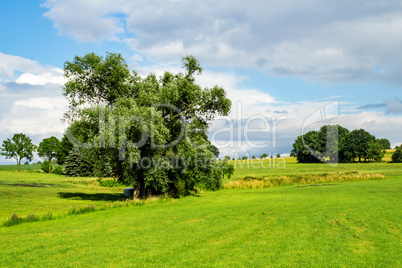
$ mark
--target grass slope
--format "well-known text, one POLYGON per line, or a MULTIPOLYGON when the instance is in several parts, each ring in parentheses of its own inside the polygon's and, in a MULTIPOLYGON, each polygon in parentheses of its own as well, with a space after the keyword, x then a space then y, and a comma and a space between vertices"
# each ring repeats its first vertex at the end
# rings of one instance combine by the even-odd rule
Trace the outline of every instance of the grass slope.
POLYGON ((370 181, 336 184, 330 186, 300 187, 295 186, 246 190, 227 190, 206 193, 198 197, 191 197, 138 207, 120 208, 67 217, 54 221, 30 223, 9 227, 0 227, 0 250, 1 266, 166 266, 291 266, 295 265, 349 267, 361 266, 380 267, 401 267, 401 183, 399 179, 370 181))

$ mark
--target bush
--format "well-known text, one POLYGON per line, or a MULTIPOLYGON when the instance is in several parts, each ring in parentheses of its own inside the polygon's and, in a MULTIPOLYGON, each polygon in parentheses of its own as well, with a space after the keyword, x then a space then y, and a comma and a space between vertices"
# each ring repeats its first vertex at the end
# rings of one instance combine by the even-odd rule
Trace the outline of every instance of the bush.
MULTIPOLYGON (((42 163, 41 168, 45 173, 49 173, 49 162, 50 161, 46 160, 42 163)), ((52 166, 50 172, 54 171, 53 170, 53 167, 52 166)))
POLYGON ((61 175, 65 174, 63 173, 63 169, 62 166, 57 166, 53 169, 52 173, 60 175, 61 175))
POLYGON ((392 162, 397 163, 401 163, 402 161, 402 151, 401 147, 397 147, 397 148, 393 155, 392 156, 392 162))

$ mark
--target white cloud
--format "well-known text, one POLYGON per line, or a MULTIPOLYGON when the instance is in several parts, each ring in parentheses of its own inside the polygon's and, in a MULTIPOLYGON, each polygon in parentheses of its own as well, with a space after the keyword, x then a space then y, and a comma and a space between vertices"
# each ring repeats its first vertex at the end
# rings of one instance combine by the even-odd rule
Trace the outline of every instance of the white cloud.
POLYGON ((386 113, 391 114, 402 114, 402 101, 396 98, 393 100, 387 100, 386 103, 386 113))
MULTIPOLYGON (((7 78, 0 82, 0 141, 10 138, 16 133, 24 133, 32 138, 37 145, 43 138, 47 138, 53 136, 61 137, 64 131, 64 126, 61 122, 61 119, 68 106, 66 100, 61 93, 61 85, 64 81, 62 70, 57 68, 44 67, 34 61, 20 57, 0 53, 0 64, 0 76, 6 74, 7 78), (17 72, 22 74, 17 78, 14 77, 17 72), (3 67, 6 71, 1 73, 3 67)), ((0 157, 0 161, 3 161, 4 157, 0 157)))
POLYGON ((49 9, 44 15, 52 20, 60 33, 72 36, 80 41, 99 41, 113 37, 126 41, 134 50, 150 59, 166 63, 174 62, 183 55, 192 54, 207 64, 256 68, 278 75, 295 75, 311 80, 318 80, 330 83, 381 80, 402 84, 398 71, 402 66, 402 56, 399 52, 402 47, 402 36, 400 32, 402 25, 402 4, 397 1, 333 1, 311 0, 292 2, 271 0, 267 1, 152 1, 133 1, 125 0, 111 1, 50 0, 44 5, 49 9))
POLYGON ((44 16, 50 19, 54 22, 54 27, 58 29, 60 34, 65 35, 71 35, 79 41, 86 42, 99 42, 106 38, 111 37, 124 31, 119 18, 115 16, 119 11, 124 11, 125 1, 121 1, 117 0, 113 1, 102 0, 94 1, 68 0, 69 1, 49 0, 42 5, 50 10, 44 13, 44 16))
POLYGON ((25 72, 39 73, 44 71, 44 68, 41 66, 35 61, 28 59, 22 57, 4 54, 0 52, 0 77, 5 76, 9 79, 13 77, 16 71, 25 72))
POLYGON ((45 72, 37 75, 30 73, 23 73, 15 82, 18 84, 43 85, 50 83, 62 85, 66 82, 66 80, 63 75, 63 70, 62 70, 58 68, 53 68, 55 69, 48 70, 45 72))

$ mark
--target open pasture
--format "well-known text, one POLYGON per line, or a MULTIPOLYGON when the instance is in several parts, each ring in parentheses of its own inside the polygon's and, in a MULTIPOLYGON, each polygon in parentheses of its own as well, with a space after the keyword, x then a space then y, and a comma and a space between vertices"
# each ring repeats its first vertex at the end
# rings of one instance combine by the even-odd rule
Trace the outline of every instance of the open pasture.
POLYGON ((348 267, 352 266, 389 267, 398 267, 402 265, 401 249, 402 195, 401 164, 382 163, 342 164, 334 167, 324 164, 296 164, 292 158, 285 158, 285 168, 253 167, 237 166, 231 182, 246 176, 277 177, 283 175, 333 174, 354 171, 364 174, 384 174, 386 179, 339 183, 328 183, 256 189, 242 189, 207 192, 179 199, 157 198, 132 206, 136 201, 126 201, 121 194, 124 187, 100 187, 95 178, 71 178, 58 175, 30 172, 0 171, 0 215, 4 223, 14 212, 23 217, 32 214, 41 216, 51 212, 54 220, 25 223, 9 227, 0 226, 0 250, 1 266, 139 266, 295 266, 327 266, 348 267), (95 211, 71 216, 71 209, 93 206, 95 211))

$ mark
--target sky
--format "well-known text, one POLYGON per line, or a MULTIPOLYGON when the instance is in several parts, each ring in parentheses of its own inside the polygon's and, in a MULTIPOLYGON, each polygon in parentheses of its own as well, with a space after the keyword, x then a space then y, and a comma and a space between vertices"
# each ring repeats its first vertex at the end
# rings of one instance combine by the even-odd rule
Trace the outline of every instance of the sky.
MULTIPOLYGON (((225 156, 261 155, 262 153, 288 155, 296 137, 310 130, 316 130, 324 124, 339 124, 351 130, 363 128, 378 138, 388 138, 393 146, 402 144, 402 2, 398 0, 368 1, 364 0, 344 1, 323 0, 211 1, 169 0, 153 1, 107 0, 51 0, 45 1, 3 0, 0 12, 0 142, 21 132, 31 137, 35 144, 51 136, 62 137, 66 127, 60 120, 69 106, 62 94, 64 62, 73 60, 74 56, 94 52, 102 56, 109 52, 122 54, 131 69, 144 76, 151 72, 161 76, 164 71, 181 72, 181 58, 186 55, 194 55, 205 70, 196 80, 201 87, 223 86, 232 102, 232 109, 229 116, 219 118, 211 124, 209 137, 225 156)), ((0 156, 0 164, 15 162, 0 156)))

